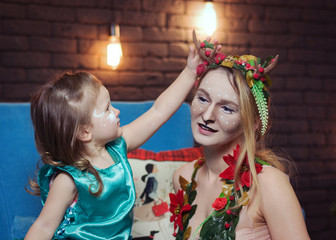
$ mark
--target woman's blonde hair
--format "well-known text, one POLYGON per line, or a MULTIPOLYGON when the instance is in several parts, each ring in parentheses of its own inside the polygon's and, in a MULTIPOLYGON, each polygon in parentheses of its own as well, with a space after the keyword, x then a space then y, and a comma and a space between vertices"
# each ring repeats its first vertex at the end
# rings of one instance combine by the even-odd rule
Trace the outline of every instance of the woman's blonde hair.
MULTIPOLYGON (((228 79, 232 86, 237 93, 239 102, 241 124, 243 132, 243 136, 240 143, 241 148, 239 157, 236 165, 234 177, 236 186, 239 186, 242 190, 240 175, 244 162, 245 156, 247 156, 248 163, 250 168, 252 185, 251 183, 250 192, 255 192, 259 198, 260 189, 255 166, 255 158, 258 157, 263 161, 280 170, 286 173, 290 170, 287 166, 292 166, 288 156, 281 155, 266 147, 266 143, 271 123, 269 119, 267 129, 264 135, 261 132, 261 122, 257 106, 251 90, 247 84, 246 79, 239 70, 232 68, 221 66, 227 73, 234 77, 228 79)), ((270 97, 267 98, 268 104, 270 106, 270 97)), ((240 203, 235 208, 240 206, 243 202, 239 201, 240 203)))
MULTIPOLYGON (((31 116, 35 134, 35 142, 38 152, 40 153, 42 162, 53 166, 61 166, 70 165, 94 175, 98 183, 99 189, 93 193, 90 186, 89 190, 92 195, 99 196, 103 189, 102 181, 97 171, 84 156, 85 151, 83 142, 77 137, 82 127, 91 126, 91 118, 101 83, 94 75, 84 72, 73 73, 65 73, 57 79, 43 86, 32 96, 31 103, 31 116)), ((40 191, 38 183, 34 180, 29 180, 32 194, 39 195, 40 191)))

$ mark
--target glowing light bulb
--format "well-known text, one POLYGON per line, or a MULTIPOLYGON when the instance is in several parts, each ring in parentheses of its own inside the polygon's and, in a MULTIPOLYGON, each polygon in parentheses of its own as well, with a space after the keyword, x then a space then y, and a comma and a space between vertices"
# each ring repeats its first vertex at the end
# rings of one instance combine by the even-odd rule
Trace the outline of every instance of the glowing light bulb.
POLYGON ((113 36, 111 36, 110 39, 110 44, 108 44, 107 49, 107 64, 111 66, 114 69, 116 69, 120 62, 121 58, 123 54, 122 53, 121 45, 119 39, 113 36))
POLYGON ((111 66, 113 68, 111 69, 116 69, 118 66, 120 62, 122 55, 123 57, 121 45, 119 38, 119 26, 117 25, 112 25, 111 27, 111 31, 110 42, 107 47, 107 64, 111 66))
POLYGON ((216 13, 213 7, 213 6, 212 2, 206 2, 205 4, 205 8, 203 12, 202 21, 202 27, 207 36, 211 36, 214 32, 216 29, 216 13))

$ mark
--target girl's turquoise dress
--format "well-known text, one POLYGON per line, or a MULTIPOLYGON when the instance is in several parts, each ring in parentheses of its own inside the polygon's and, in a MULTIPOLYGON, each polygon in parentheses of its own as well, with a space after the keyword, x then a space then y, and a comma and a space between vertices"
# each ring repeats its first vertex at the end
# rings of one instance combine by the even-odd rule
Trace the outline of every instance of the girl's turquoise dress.
POLYGON ((121 137, 106 145, 106 149, 114 160, 115 164, 105 169, 100 169, 96 168, 99 173, 104 185, 103 191, 99 197, 95 197, 89 193, 89 187, 95 191, 96 182, 93 175, 79 170, 71 166, 56 167, 48 165, 44 165, 40 170, 38 176, 38 180, 41 190, 42 205, 44 205, 48 194, 51 180, 55 173, 61 170, 70 174, 74 180, 78 191, 78 201, 68 208, 60 225, 54 235, 53 239, 88 239, 92 240, 105 239, 122 240, 127 239, 131 239, 131 231, 133 220, 133 208, 135 200, 135 190, 131 168, 127 159, 127 150, 126 143, 122 137, 121 137))

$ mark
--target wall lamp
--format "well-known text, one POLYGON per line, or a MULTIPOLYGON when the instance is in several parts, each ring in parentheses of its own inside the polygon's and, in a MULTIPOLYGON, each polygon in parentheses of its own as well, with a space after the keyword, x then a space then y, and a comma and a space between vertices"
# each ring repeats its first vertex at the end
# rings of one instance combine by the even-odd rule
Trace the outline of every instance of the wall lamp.
POLYGON ((110 39, 109 37, 110 42, 107 47, 107 64, 111 66, 114 71, 118 66, 123 55, 120 41, 120 30, 119 25, 113 24, 111 24, 110 31, 110 39))
POLYGON ((213 6, 213 0, 205 0, 205 7, 203 12, 201 25, 203 30, 207 36, 211 36, 214 32, 215 31, 217 26, 216 13, 213 6))

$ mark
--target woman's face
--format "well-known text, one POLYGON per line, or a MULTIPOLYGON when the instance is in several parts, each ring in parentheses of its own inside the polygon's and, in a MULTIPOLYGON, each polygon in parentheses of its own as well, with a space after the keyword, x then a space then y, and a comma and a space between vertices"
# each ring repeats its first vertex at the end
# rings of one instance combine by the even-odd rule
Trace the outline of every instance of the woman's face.
POLYGON ((204 146, 223 146, 236 143, 243 133, 241 126, 239 102, 237 94, 230 82, 233 78, 232 74, 221 68, 209 71, 202 80, 193 100, 191 107, 191 120, 192 130, 195 141, 204 146))

